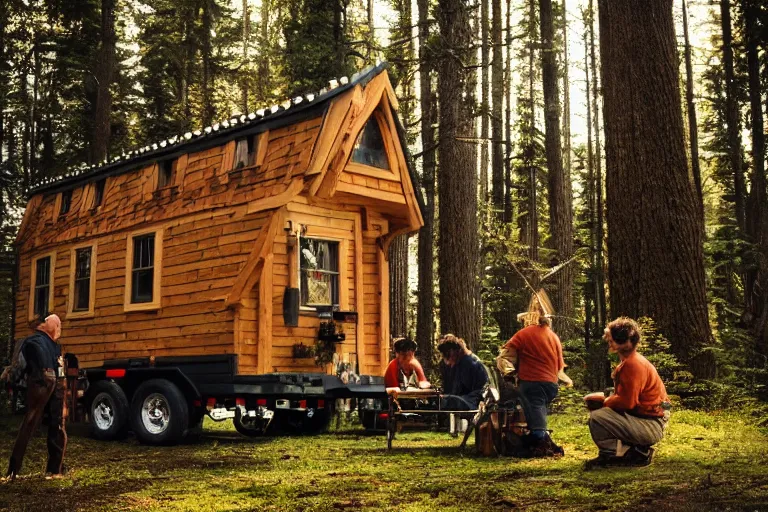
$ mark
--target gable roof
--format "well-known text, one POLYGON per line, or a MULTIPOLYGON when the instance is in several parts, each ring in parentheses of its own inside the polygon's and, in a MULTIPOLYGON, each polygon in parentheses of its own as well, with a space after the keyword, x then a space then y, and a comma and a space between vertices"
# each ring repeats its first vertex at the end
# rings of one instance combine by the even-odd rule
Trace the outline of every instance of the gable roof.
POLYGON ((358 85, 364 86, 388 67, 387 63, 380 63, 375 66, 365 69, 349 78, 343 77, 329 81, 329 87, 323 89, 316 94, 308 94, 290 99, 266 109, 260 109, 255 112, 225 120, 199 130, 178 135, 135 149, 114 157, 98 165, 84 166, 69 171, 62 177, 44 180, 27 191, 27 197, 42 193, 53 193, 75 188, 83 184, 132 171, 158 160, 172 159, 194 150, 199 151, 221 144, 232 139, 256 134, 320 115, 333 99, 358 85))

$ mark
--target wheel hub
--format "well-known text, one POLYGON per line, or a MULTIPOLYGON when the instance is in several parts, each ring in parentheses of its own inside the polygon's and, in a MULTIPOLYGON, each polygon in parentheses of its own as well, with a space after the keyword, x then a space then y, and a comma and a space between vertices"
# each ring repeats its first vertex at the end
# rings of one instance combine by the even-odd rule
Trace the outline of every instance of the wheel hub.
POLYGON ((166 430, 170 422, 170 415, 171 417, 170 407, 164 395, 153 393, 147 397, 144 401, 142 409, 142 422, 147 431, 152 434, 160 434, 166 430))

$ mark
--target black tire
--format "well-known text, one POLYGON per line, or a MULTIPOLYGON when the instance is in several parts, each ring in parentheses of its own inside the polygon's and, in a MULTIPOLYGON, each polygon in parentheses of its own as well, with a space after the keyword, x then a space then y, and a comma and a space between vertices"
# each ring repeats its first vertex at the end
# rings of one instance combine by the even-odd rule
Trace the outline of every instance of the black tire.
POLYGON ((175 384, 165 379, 152 379, 141 384, 134 394, 131 404, 131 422, 134 433, 140 442, 153 445, 170 444, 178 443, 183 437, 189 425, 189 410, 186 398, 175 384))
POLYGON ((89 390, 89 411, 91 422, 91 433, 94 438, 101 440, 112 440, 124 437, 127 432, 129 413, 129 403, 126 395, 122 388, 113 381, 102 380, 94 383, 89 390))
POLYGON ((264 426, 265 421, 260 419, 250 420, 243 420, 239 407, 235 412, 235 416, 233 419, 234 426, 238 433, 247 437, 260 437, 264 436, 268 427, 264 426))
POLYGON ((358 413, 362 426, 368 431, 382 431, 386 429, 386 420, 380 420, 378 416, 383 411, 368 409, 359 409, 358 413))

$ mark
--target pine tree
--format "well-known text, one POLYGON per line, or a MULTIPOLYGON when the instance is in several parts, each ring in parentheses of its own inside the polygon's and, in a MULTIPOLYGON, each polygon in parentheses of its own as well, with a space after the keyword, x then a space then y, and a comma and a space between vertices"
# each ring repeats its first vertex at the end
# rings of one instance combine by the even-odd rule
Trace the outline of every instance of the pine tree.
POLYGON ((469 76, 467 65, 471 59, 471 34, 468 7, 462 0, 439 0, 436 15, 441 36, 440 53, 438 59, 438 93, 440 104, 439 162, 438 185, 440 216, 438 255, 439 259, 440 319, 442 330, 464 338, 470 347, 475 347, 479 341, 478 306, 478 290, 476 278, 477 250, 477 182, 472 147, 465 141, 474 137, 473 124, 474 113, 466 95, 469 76))
POLYGON ((707 312, 701 228, 697 220, 699 210, 692 181, 689 176, 686 158, 671 0, 652 2, 617 2, 599 0, 601 58, 603 83, 612 85, 604 89, 604 112, 606 132, 607 192, 611 295, 611 308, 614 315, 648 316, 654 319, 660 331, 671 341, 674 354, 689 365, 693 374, 703 378, 713 377, 715 369, 712 353, 706 350, 712 338, 707 312))
POLYGON ((434 126, 437 116, 432 86, 433 54, 430 44, 429 0, 417 0, 419 45, 418 51, 419 59, 419 80, 420 86, 419 95, 421 115, 420 123, 422 148, 422 162, 421 185, 423 187, 425 204, 422 210, 424 225, 419 231, 418 240, 418 306, 416 339, 422 359, 430 368, 433 360, 434 322, 435 309, 434 268, 435 181, 436 161, 436 147, 434 126))

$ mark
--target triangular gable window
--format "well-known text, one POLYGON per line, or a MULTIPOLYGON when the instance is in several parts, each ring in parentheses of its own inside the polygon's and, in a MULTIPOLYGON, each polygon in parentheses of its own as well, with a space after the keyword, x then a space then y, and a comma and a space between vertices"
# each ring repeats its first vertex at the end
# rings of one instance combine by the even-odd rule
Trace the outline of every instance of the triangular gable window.
POLYGON ((371 117, 359 137, 353 150, 351 161, 359 164, 366 165, 382 169, 388 169, 390 168, 383 138, 379 124, 375 117, 371 117))

